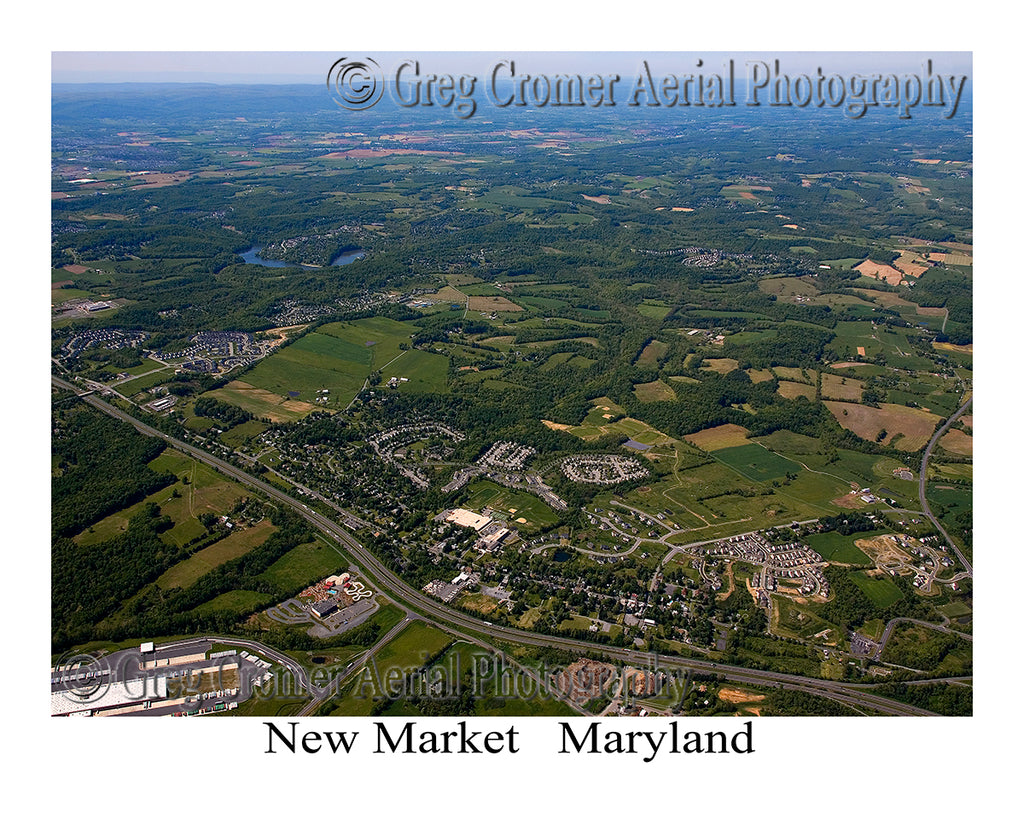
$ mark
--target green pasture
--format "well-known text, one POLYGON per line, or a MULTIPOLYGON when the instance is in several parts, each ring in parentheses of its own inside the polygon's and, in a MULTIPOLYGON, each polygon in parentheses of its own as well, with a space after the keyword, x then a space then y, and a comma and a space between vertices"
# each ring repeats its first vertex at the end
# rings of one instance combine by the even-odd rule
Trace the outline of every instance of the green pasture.
POLYGON ((821 555, 825 560, 848 564, 861 565, 871 565, 871 560, 855 544, 856 540, 865 536, 863 533, 848 536, 844 536, 836 532, 827 532, 808 536, 805 540, 807 544, 821 555))
POLYGON ((876 608, 881 610, 901 599, 903 595, 899 588, 888 577, 870 577, 862 572, 852 572, 849 577, 867 597, 876 608))

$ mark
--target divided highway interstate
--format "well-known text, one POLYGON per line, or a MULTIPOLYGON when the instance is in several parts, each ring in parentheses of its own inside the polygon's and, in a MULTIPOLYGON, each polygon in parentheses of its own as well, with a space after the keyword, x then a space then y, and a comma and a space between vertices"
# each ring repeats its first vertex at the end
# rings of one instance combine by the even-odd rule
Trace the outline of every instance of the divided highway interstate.
POLYGON ((636 666, 715 674, 734 682, 789 689, 828 698, 851 707, 894 716, 932 716, 933 712, 873 694, 872 685, 810 678, 784 673, 749 669, 697 659, 673 657, 493 625, 453 609, 411 587, 389 569, 343 527, 284 492, 241 469, 203 450, 157 430, 107 402, 91 391, 86 391, 52 374, 52 385, 73 392, 87 404, 134 427, 142 434, 155 437, 241 483, 290 508, 318 530, 342 546, 338 551, 363 573, 366 578, 400 605, 436 622, 454 633, 516 644, 556 648, 581 653, 599 653, 609 658, 636 666))

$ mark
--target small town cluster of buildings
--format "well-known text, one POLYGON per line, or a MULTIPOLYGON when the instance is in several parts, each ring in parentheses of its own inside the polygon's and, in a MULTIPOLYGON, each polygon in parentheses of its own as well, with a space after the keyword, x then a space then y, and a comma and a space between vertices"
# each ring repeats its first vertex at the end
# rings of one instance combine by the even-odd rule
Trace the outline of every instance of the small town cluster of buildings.
MULTIPOLYGON (((719 540, 704 547, 701 551, 705 556, 740 560, 761 567, 761 572, 751 580, 751 587, 755 590, 758 603, 770 609, 770 599, 767 592, 780 591, 779 580, 799 581, 799 587, 791 587, 803 595, 828 597, 829 585, 823 571, 825 562, 821 555, 807 545, 797 542, 779 544, 769 542, 761 533, 749 533, 719 540)), ((717 590, 721 584, 720 579, 708 573, 707 578, 717 590)), ((705 576, 706 564, 701 560, 700 573, 705 576)))
POLYGON ((138 348, 148 337, 147 333, 140 331, 107 328, 103 329, 90 329, 73 336, 62 345, 61 352, 65 358, 72 358, 91 347, 101 347, 111 350, 116 350, 128 348, 138 348))
POLYGON ((406 424, 375 434, 367 439, 377 456, 393 466, 416 486, 421 489, 429 489, 430 481, 422 471, 410 465, 399 462, 405 456, 404 447, 421 440, 434 436, 443 436, 458 442, 465 440, 465 434, 452 429, 443 423, 431 421, 417 424, 406 424))
POLYGON ((479 578, 471 572, 462 571, 449 582, 438 580, 432 580, 423 587, 424 592, 440 599, 446 603, 451 603, 461 591, 476 587, 479 583, 479 578))
POLYGON ((573 482, 611 485, 627 481, 645 478, 649 473, 647 469, 631 458, 619 455, 610 455, 596 454, 592 455, 574 455, 564 458, 560 464, 563 474, 573 482))
POLYGON ((482 553, 490 553, 495 551, 508 540, 518 533, 502 521, 486 515, 478 514, 466 509, 456 508, 444 511, 434 518, 437 523, 453 523, 459 526, 472 529, 477 533, 478 537, 473 547, 482 553))
POLYGON ((509 441, 500 441, 493 444, 484 455, 479 458, 478 463, 482 465, 512 471, 521 471, 529 458, 537 452, 534 448, 509 441))
POLYGON ((303 303, 294 299, 286 299, 273 307, 267 317, 278 327, 282 327, 313 322, 321 318, 340 312, 339 307, 331 305, 319 305, 303 303))

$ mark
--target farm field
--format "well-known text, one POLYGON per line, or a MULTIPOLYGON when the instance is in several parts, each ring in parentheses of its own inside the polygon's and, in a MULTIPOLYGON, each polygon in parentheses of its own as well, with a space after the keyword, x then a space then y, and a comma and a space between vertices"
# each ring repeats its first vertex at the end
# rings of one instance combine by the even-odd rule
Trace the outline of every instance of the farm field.
POLYGON ((449 364, 445 357, 419 350, 411 349, 401 353, 381 369, 382 376, 386 379, 393 378, 406 378, 407 382, 402 382, 399 387, 400 391, 419 393, 444 393, 448 391, 447 384, 449 364))
POLYGON ((668 350, 668 346, 665 342, 654 339, 649 342, 641 352, 637 360, 638 366, 656 366, 658 362, 662 359, 668 350))
POLYGON ((225 538, 197 552, 185 560, 173 566, 157 579, 153 584, 161 589, 187 588, 203 575, 226 562, 239 557, 265 542, 275 529, 269 520, 264 519, 255 525, 233 532, 225 538))
POLYGON ((658 301, 647 300, 637 306, 637 310, 641 315, 661 320, 670 313, 673 308, 658 301))
POLYGON ((314 404, 301 401, 266 390, 244 381, 235 380, 216 390, 205 394, 218 400, 235 405, 248 412, 257 418, 265 418, 274 423, 295 421, 303 417, 316 408, 314 404))
POLYGON ((338 571, 346 563, 341 554, 318 536, 315 540, 296 546, 268 567, 259 577, 283 589, 300 588, 322 579, 338 571))
POLYGON ((447 359, 421 350, 403 350, 400 345, 407 344, 415 330, 414 326, 381 317, 353 321, 326 324, 279 350, 244 375, 244 381, 235 381, 209 395, 244 408, 257 417, 267 417, 274 422, 295 420, 316 409, 338 410, 346 407, 361 389, 372 371, 380 370, 385 377, 407 378, 400 388, 416 392, 442 392, 446 389, 447 359), (327 390, 327 401, 316 402, 322 395, 321 390, 327 390))
POLYGON ((973 452, 973 437, 958 429, 951 429, 939 439, 938 446, 956 455, 971 457, 973 452))
POLYGON ((647 383, 634 385, 634 393, 641 402, 668 401, 676 400, 676 394, 669 386, 660 380, 647 383))
POLYGON ((815 377, 815 371, 804 368, 777 366, 772 368, 776 377, 787 381, 796 382, 813 386, 815 377))
POLYGON ((892 445, 896 450, 910 452, 918 451, 927 443, 940 419, 923 410, 892 404, 883 404, 877 407, 831 401, 824 401, 840 425, 866 440, 876 441, 883 430, 888 434, 881 441, 886 446, 892 445))
POLYGON ((167 450, 148 464, 153 471, 174 473, 179 480, 132 505, 107 516, 76 536, 75 541, 84 546, 99 543, 127 530, 129 520, 150 502, 157 503, 161 513, 171 518, 173 526, 161 534, 163 541, 177 545, 182 545, 203 534, 205 529, 197 517, 205 511, 219 515, 230 509, 241 498, 247 495, 246 491, 238 484, 222 476, 207 466, 179 453, 167 450))
POLYGON ((813 400, 816 394, 816 390, 814 386, 806 384, 789 381, 780 381, 778 387, 778 393, 786 398, 794 399, 799 397, 803 397, 809 400, 813 400))
POLYGON ((690 435, 684 436, 687 441, 703 450, 711 452, 722 449, 743 446, 749 443, 748 437, 749 431, 743 427, 735 424, 726 424, 707 429, 690 435))
POLYGON ((840 563, 858 565, 872 565, 869 557, 856 547, 855 541, 863 536, 859 533, 854 535, 844 536, 836 532, 808 535, 805 541, 827 561, 840 563))
POLYGON ((753 481, 765 481, 785 476, 789 472, 801 470, 800 465, 781 456, 757 444, 749 443, 742 446, 718 449, 713 453, 716 459, 736 470, 753 481))
POLYGON ((736 359, 728 358, 707 358, 703 360, 702 369, 706 369, 724 375, 729 373, 738 368, 739 363, 736 359))
POLYGON ((862 571, 850 573, 850 578, 872 603, 877 609, 883 609, 902 598, 903 594, 891 580, 883 575, 872 576, 862 571))
POLYGON ((822 373, 821 378, 821 392, 823 398, 851 402, 856 402, 860 401, 864 386, 863 382, 851 377, 834 375, 829 373, 822 373))

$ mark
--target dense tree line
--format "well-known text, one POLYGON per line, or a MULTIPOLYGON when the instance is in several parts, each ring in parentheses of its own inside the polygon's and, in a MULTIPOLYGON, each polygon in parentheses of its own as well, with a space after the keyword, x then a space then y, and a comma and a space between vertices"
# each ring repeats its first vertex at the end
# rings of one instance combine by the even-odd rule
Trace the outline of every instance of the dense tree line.
POLYGON ((94 626, 147 583, 155 579, 164 571, 184 556, 184 549, 164 544, 158 533, 169 524, 169 519, 160 515, 158 505, 150 503, 130 518, 127 531, 98 544, 85 547, 66 537, 57 537, 52 546, 51 625, 54 650, 92 638, 94 626))
POLYGON ((197 399, 192 410, 196 416, 212 418, 218 420, 223 428, 230 428, 252 419, 252 414, 234 405, 225 403, 207 396, 197 399))
POLYGON ((911 685, 901 682, 887 682, 876 687, 875 692, 881 695, 940 714, 948 716, 971 716, 973 712, 973 688, 969 686, 955 685, 942 683, 911 685))
POLYGON ((784 689, 771 691, 760 704, 762 716, 858 716, 861 715, 847 706, 826 698, 794 690, 784 689))
POLYGON ((88 407, 78 403, 54 408, 52 446, 55 473, 52 482, 52 530, 55 537, 71 536, 114 511, 125 508, 175 481, 173 474, 155 472, 147 464, 165 449, 164 441, 146 436, 88 407))

